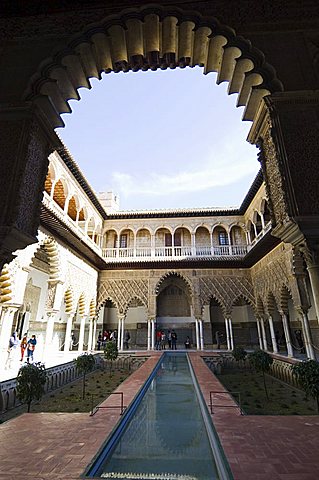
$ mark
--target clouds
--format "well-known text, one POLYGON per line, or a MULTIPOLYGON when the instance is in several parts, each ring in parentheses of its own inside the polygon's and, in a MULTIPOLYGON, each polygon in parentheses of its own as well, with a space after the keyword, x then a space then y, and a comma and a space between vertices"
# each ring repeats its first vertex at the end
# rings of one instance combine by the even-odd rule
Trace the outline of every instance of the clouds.
POLYGON ((173 161, 166 161, 167 173, 150 172, 149 174, 145 169, 144 173, 126 173, 118 171, 113 172, 112 177, 112 183, 116 191, 120 192, 120 196, 126 198, 140 196, 154 196, 161 197, 189 193, 204 193, 216 187, 223 187, 230 186, 248 175, 254 176, 258 170, 258 164, 255 158, 245 152, 245 148, 232 147, 228 144, 225 144, 224 149, 212 152, 208 158, 202 160, 198 159, 185 159, 184 163, 185 167, 176 168, 173 161))
POLYGON ((241 203, 259 168, 255 148, 245 141, 251 123, 241 121, 242 110, 235 107, 236 97, 227 95, 227 83, 215 86, 216 74, 202 75, 202 68, 169 71, 145 72, 109 75, 101 82, 94 82, 94 92, 83 90, 82 101, 74 104, 74 113, 68 117, 67 127, 60 133, 89 182, 96 191, 113 191, 120 195, 120 208, 125 209, 184 208, 210 206, 229 206, 241 203))

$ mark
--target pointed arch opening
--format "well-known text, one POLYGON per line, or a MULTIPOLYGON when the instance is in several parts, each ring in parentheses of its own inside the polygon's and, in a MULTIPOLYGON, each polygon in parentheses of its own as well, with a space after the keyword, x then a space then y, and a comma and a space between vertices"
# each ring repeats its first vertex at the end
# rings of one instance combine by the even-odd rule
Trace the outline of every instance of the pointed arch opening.
POLYGON ((218 349, 222 348, 226 348, 226 342, 227 334, 226 336, 225 317, 226 315, 225 308, 220 299, 219 299, 213 294, 209 303, 209 313, 211 332, 211 342, 211 346, 207 341, 205 346, 218 349))
POLYGON ((232 313, 233 333, 236 340, 236 345, 241 345, 245 347, 251 348, 257 346, 259 342, 258 335, 256 320, 254 310, 252 306, 250 301, 243 295, 239 295, 233 303, 232 308, 232 313))
POLYGON ((128 301, 126 308, 125 323, 124 340, 124 348, 128 349, 129 348, 145 349, 147 345, 147 330, 148 314, 147 307, 143 301, 138 297, 133 297, 128 301), (129 338, 129 340, 126 344, 125 338, 129 338))
POLYGON ((191 344, 194 344, 195 339, 194 320, 192 313, 192 296, 190 287, 186 280, 181 276, 175 273, 171 273, 164 277, 158 284, 156 291, 156 310, 157 314, 156 319, 156 329, 167 333, 172 330, 175 330, 179 343, 184 344, 187 336, 191 338, 191 344))

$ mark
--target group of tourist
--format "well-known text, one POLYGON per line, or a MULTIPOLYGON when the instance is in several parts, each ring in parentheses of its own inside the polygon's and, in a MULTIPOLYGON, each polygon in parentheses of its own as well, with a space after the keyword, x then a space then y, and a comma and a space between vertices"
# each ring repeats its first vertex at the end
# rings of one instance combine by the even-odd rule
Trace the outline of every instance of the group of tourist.
POLYGON ((176 330, 169 330, 166 334, 164 330, 157 330, 156 333, 156 339, 155 346, 156 350, 165 350, 167 344, 169 349, 176 350, 177 348, 177 335, 175 331, 176 330))
POLYGON ((107 341, 112 341, 116 342, 117 338, 117 330, 104 330, 102 334, 101 330, 98 335, 97 342, 97 350, 100 350, 105 348, 107 341))
POLYGON ((27 333, 24 334, 21 340, 20 340, 16 331, 14 331, 11 335, 9 339, 9 343, 7 351, 8 353, 7 359, 5 364, 5 368, 11 368, 12 364, 16 357, 20 346, 20 362, 22 363, 25 357, 25 353, 27 353, 27 363, 33 362, 34 358, 34 354, 35 348, 37 344, 36 336, 32 335, 29 339, 27 333))

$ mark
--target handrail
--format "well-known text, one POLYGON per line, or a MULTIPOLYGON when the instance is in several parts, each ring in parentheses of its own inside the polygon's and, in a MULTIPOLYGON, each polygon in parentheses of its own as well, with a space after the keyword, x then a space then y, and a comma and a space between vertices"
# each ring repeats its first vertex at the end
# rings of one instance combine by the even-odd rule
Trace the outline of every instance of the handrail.
POLYGON ((240 392, 236 391, 211 391, 209 392, 210 398, 210 403, 209 405, 211 414, 214 414, 213 407, 228 408, 239 408, 240 414, 244 416, 244 413, 241 407, 241 401, 240 392), (213 394, 234 395, 238 395, 238 402, 235 401, 237 400, 233 400, 236 402, 236 405, 231 405, 217 404, 213 404, 213 394))
POLYGON ((99 409, 103 409, 120 408, 120 416, 123 415, 124 411, 126 410, 127 406, 124 406, 124 396, 123 392, 106 392, 105 391, 106 395, 112 396, 110 395, 120 395, 121 397, 121 404, 119 405, 113 405, 103 406, 97 405, 95 408, 93 404, 94 399, 94 395, 95 396, 99 394, 91 394, 91 407, 90 416, 93 416, 99 409))

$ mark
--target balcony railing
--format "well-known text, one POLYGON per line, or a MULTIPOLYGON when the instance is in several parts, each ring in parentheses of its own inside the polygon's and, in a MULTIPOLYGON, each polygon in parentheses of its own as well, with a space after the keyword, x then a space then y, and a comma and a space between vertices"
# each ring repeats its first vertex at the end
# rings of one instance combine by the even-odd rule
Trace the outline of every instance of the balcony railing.
POLYGON ((211 258, 219 259, 222 257, 242 257, 246 255, 250 247, 246 245, 224 245, 222 246, 197 246, 193 247, 189 246, 167 247, 156 247, 114 248, 106 248, 102 249, 102 257, 109 262, 128 261, 155 260, 166 260, 192 258, 200 258, 204 259, 211 258))
POLYGON ((61 220, 82 240, 94 251, 101 256, 101 248, 83 231, 79 225, 77 225, 75 221, 71 219, 57 203, 45 192, 44 193, 42 203, 50 210, 61 220))

